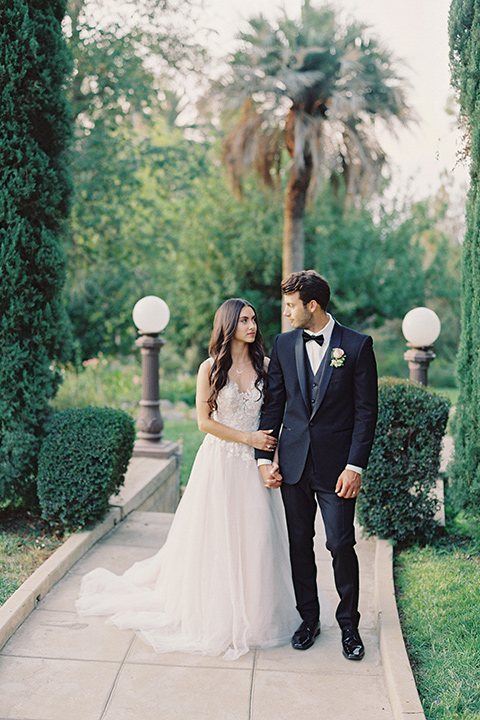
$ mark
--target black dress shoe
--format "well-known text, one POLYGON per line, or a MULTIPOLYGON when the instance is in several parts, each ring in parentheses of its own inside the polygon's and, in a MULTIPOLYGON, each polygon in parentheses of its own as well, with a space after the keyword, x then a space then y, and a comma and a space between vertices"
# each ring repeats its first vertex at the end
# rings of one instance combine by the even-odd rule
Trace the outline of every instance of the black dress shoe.
POLYGON ((342 631, 342 644, 344 657, 350 660, 361 660, 365 654, 365 649, 357 629, 351 628, 344 628, 342 631))
POLYGON ((292 637, 292 647, 295 649, 304 650, 310 648, 320 633, 320 629, 318 621, 303 621, 302 623, 292 637))

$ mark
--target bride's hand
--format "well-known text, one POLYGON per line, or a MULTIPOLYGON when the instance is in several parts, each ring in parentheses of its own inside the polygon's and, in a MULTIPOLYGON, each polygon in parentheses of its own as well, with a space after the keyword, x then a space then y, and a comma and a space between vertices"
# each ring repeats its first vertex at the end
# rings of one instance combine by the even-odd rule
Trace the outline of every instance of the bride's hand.
POLYGON ((263 480, 265 487, 272 489, 280 487, 282 484, 282 477, 279 471, 278 463, 274 462, 270 464, 263 464, 258 468, 261 476, 263 480))
POLYGON ((271 435, 272 430, 262 431, 264 430, 259 430, 250 434, 250 440, 248 444, 259 450, 274 451, 278 440, 271 435))

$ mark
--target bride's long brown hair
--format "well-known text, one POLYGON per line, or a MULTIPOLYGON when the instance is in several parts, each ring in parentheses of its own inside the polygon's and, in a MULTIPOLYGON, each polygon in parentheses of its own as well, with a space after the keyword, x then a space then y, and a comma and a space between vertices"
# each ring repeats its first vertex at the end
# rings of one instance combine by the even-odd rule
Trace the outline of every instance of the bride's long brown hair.
MULTIPOLYGON (((217 398, 220 391, 226 384, 228 379, 228 373, 232 365, 231 344, 236 332, 241 312, 244 307, 251 307, 256 316, 255 308, 248 302, 239 298, 234 298, 225 301, 218 309, 215 315, 213 329, 209 345, 209 355, 214 360, 209 374, 209 378, 212 389, 208 402, 211 412, 217 408, 217 398)), ((266 376, 264 361, 265 355, 263 341, 257 322, 257 330, 254 342, 248 345, 249 356, 256 374, 255 385, 260 392, 266 376)))

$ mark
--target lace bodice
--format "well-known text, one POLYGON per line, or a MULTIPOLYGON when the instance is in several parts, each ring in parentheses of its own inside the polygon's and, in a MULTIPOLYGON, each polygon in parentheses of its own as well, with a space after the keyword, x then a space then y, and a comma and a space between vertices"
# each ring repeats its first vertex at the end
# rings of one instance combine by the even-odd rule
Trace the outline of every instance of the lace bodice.
MULTIPOLYGON (((241 392, 237 384, 229 380, 219 393, 217 399, 217 410, 213 413, 212 418, 230 427, 247 432, 252 432, 258 429, 259 420, 263 394, 255 385, 254 380, 247 392, 241 392)), ((222 440, 212 435, 207 435, 204 442, 208 444, 219 443, 224 447, 228 455, 240 456, 251 460, 254 456, 254 448, 243 443, 239 443, 222 440)))

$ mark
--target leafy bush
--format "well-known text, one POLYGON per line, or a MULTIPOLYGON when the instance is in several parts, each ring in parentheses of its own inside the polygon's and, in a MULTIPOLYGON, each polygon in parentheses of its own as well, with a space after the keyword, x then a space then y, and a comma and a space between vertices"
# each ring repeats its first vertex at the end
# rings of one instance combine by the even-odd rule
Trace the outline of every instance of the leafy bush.
POLYGON ((416 383, 390 378, 382 378, 379 382, 379 415, 374 443, 368 467, 362 481, 363 490, 359 500, 358 509, 360 521, 368 533, 406 543, 431 537, 436 527, 434 517, 438 504, 433 492, 439 472, 441 445, 449 414, 449 400, 416 383))
POLYGON ((173 403, 185 403, 190 407, 195 407, 196 389, 196 374, 178 373, 176 376, 168 376, 163 379, 161 385, 161 398, 167 400, 173 403))
POLYGON ((134 421, 125 411, 108 408, 87 407, 79 409, 70 409, 55 413, 47 426, 39 457, 38 492, 43 518, 52 524, 59 523, 68 528, 74 528, 102 518, 108 508, 110 496, 118 491, 124 480, 124 476, 132 453, 135 434, 134 421))
MULTIPOLYGON (((101 355, 84 362, 80 370, 69 366, 63 374, 63 382, 51 406, 58 410, 82 407, 94 404, 116 407, 127 411, 134 416, 138 416, 141 394, 142 372, 140 356, 105 357, 101 355)), ((162 353, 160 360, 160 400, 175 403, 185 402, 191 407, 195 407, 196 383, 196 374, 189 374, 178 370, 182 362, 181 357, 175 353, 176 365, 170 360, 167 368, 164 359, 167 353, 162 353)))

